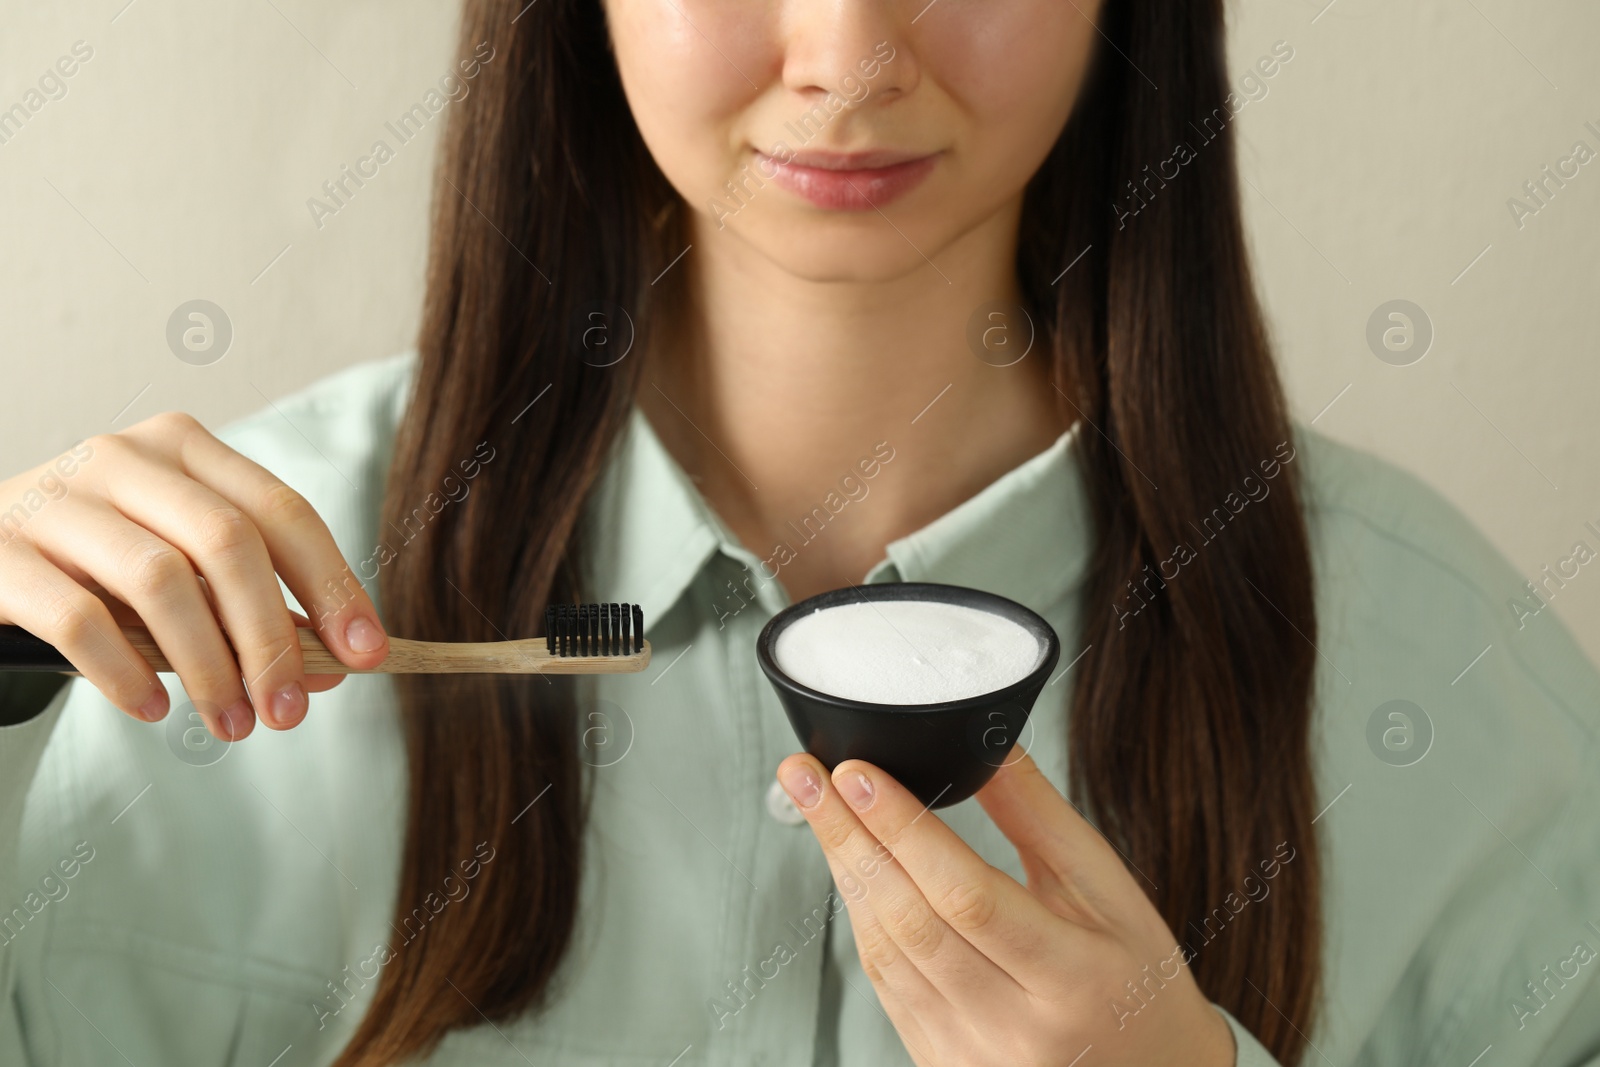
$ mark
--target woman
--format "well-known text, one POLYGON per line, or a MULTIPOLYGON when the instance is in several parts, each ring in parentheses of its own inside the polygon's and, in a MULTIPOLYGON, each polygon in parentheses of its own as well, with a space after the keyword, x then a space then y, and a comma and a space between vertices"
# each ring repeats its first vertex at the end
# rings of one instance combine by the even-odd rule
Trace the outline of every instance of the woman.
POLYGON ((349 369, 214 436, 186 415, 162 415, 0 484, 0 503, 24 499, 47 476, 69 489, 11 524, 0 560, 0 614, 62 647, 83 681, 8 676, 0 734, 0 848, 6 873, 0 1059, 7 1063, 887 1064, 1589 1064, 1600 1048, 1596 673, 1551 615, 1505 608, 1532 593, 1454 510, 1402 473, 1288 422, 1251 283, 1238 216, 1221 3, 719 0, 469 0, 437 197, 426 313, 417 353, 349 369), (1007 594, 1047 616, 1066 651, 1020 745, 975 803, 926 813, 883 771, 852 760, 829 772, 802 753, 754 664, 754 634, 784 604, 846 583, 949 581, 1007 594), (655 656, 648 674, 593 678, 306 676, 278 580, 333 651, 354 668, 381 663, 389 635, 464 642, 534 635, 547 602, 639 602, 655 656), (177 674, 160 679, 114 628, 135 618, 152 629, 177 674))

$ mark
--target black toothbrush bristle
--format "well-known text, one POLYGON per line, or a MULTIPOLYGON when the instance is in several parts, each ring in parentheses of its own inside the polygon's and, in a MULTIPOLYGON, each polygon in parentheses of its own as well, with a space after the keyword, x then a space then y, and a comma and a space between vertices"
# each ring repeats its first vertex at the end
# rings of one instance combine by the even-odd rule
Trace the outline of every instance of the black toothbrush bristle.
POLYGON ((627 655, 643 651, 643 614, 640 605, 623 603, 552 604, 545 609, 546 648, 549 653, 560 656, 596 656, 627 655))

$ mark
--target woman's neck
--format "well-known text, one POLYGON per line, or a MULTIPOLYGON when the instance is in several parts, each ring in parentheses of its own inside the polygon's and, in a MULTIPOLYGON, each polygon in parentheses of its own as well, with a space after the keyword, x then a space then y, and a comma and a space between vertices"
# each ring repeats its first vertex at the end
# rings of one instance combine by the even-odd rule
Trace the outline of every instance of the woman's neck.
MULTIPOLYGON (((691 299, 681 338, 651 360, 638 401, 663 443, 694 480, 709 504, 752 553, 766 560, 780 543, 792 549, 771 561, 793 599, 860 581, 891 541, 921 527, 1051 444, 1068 425, 1050 375, 1042 335, 1027 358, 1004 368, 983 362, 969 345, 969 323, 985 304, 1017 305, 1021 299, 1015 271, 1016 209, 997 215, 944 250, 936 262, 888 282, 810 281, 783 270, 731 233, 700 224, 682 263, 691 299), (827 517, 803 523, 819 507, 827 517)), ((1011 344, 1025 346, 1028 326, 1012 322, 1011 344)))

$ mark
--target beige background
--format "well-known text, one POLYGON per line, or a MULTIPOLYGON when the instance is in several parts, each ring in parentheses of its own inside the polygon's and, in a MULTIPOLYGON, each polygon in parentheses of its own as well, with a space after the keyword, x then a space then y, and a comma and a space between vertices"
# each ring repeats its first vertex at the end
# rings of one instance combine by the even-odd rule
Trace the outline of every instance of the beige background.
MULTIPOLYGON (((319 231, 305 205, 451 66, 455 7, 412 0, 242 0, 225 4, 195 0, 7 0, 0 10, 0 109, 9 108, 79 39, 95 53, 0 151, 0 322, 5 327, 0 471, 29 467, 85 435, 124 426, 163 409, 186 409, 215 426, 345 364, 408 347, 416 329, 423 268, 427 192, 438 121, 407 145, 319 231), (230 352, 212 367, 181 363, 166 347, 166 319, 182 301, 204 297, 224 307, 236 331, 230 352)), ((1251 240, 1296 414, 1334 436, 1378 452, 1419 473, 1467 511, 1530 580, 1583 539, 1600 548, 1584 521, 1600 526, 1600 359, 1600 159, 1588 165, 1519 229, 1506 202, 1581 139, 1600 152, 1600 80, 1600 7, 1574 0, 1530 7, 1515 0, 1249 0, 1233 5, 1235 85, 1281 39, 1296 52, 1237 117, 1251 240), (1420 304, 1437 329, 1431 351, 1411 367, 1377 360, 1364 337, 1376 307, 1398 297, 1420 304)), ((1585 567, 1552 603, 1593 657, 1600 660, 1600 565, 1585 567)))

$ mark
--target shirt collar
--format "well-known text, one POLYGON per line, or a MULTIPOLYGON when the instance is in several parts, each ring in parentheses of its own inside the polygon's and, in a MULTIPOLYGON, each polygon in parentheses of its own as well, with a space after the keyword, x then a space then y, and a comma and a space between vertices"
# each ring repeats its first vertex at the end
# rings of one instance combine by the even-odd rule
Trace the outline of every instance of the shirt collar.
MULTIPOLYGON (((1090 548, 1089 505, 1073 444, 1080 423, 1075 423, 1050 445, 935 520, 886 546, 886 556, 866 574, 864 582, 919 581, 966 585, 1003 595, 1042 613, 1070 591, 1082 576, 1090 548)), ((591 507, 589 586, 599 600, 640 604, 647 636, 677 603, 707 563, 719 554, 747 567, 765 605, 773 612, 789 602, 760 555, 743 546, 706 502, 693 482, 664 446, 636 403, 597 486, 591 507)))
POLYGON ((886 558, 869 571, 866 581, 938 582, 970 586, 1008 597, 1041 614, 1077 584, 1087 561, 1090 544, 1089 505, 1073 444, 1080 424, 1076 422, 1044 450, 1005 473, 971 497, 919 529, 886 545, 886 558))
POLYGON ((636 403, 600 477, 591 504, 589 536, 591 588, 599 601, 639 604, 647 636, 654 631, 663 615, 672 608, 705 564, 720 549, 733 542, 682 468, 664 447, 636 403))

